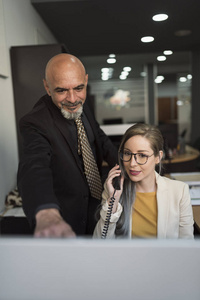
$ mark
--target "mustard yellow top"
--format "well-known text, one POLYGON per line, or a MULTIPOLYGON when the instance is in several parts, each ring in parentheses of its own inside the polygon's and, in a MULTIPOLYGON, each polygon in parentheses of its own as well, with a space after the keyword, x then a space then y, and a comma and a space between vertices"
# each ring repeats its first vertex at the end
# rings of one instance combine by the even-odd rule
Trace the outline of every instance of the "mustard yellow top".
POLYGON ((156 192, 145 193, 137 192, 136 191, 136 196, 135 201, 133 206, 132 219, 132 237, 153 237, 157 236, 157 205, 156 192))

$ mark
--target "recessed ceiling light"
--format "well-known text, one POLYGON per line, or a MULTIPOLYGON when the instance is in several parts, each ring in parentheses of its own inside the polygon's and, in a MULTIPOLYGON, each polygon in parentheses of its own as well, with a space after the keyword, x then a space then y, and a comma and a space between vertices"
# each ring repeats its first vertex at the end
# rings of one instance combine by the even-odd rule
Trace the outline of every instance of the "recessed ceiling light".
POLYGON ((122 71, 121 74, 121 75, 128 76, 129 74, 130 73, 126 71, 122 71))
POLYGON ((112 68, 103 68, 101 69, 102 73, 112 73, 114 69, 112 68))
POLYGON ((186 82, 187 80, 187 78, 185 77, 180 77, 179 80, 181 82, 186 82))
POLYGON ((160 80, 157 78, 153 81, 158 84, 163 82, 161 81, 163 80, 160 80))
POLYGON ((165 61, 166 59, 166 57, 164 56, 158 56, 157 59, 159 61, 165 61))
POLYGON ((117 61, 116 60, 115 58, 108 58, 107 61, 107 63, 112 64, 113 64, 117 61))
POLYGON ((168 19, 168 15, 166 14, 157 14, 155 15, 151 18, 155 21, 159 21, 157 22, 162 21, 163 21, 167 19, 168 19))
POLYGON ((190 74, 188 74, 187 77, 190 81, 192 79, 192 75, 190 74))
POLYGON ((123 70, 129 72, 131 71, 131 67, 127 66, 128 67, 124 67, 123 70))
POLYGON ((160 75, 158 75, 157 78, 158 79, 162 81, 163 79, 164 81, 164 76, 160 75))
POLYGON ((109 72, 109 68, 102 68, 101 71, 104 72, 109 72))
POLYGON ((174 52, 170 50, 167 50, 163 51, 163 54, 166 55, 172 55, 173 53, 174 52))
POLYGON ((111 58, 115 58, 117 56, 114 54, 109 54, 110 59, 111 58))
POLYGON ((122 80, 125 80, 127 77, 125 75, 121 75, 118 77, 122 80))
POLYGON ((101 79, 104 80, 108 80, 109 78, 109 74, 102 74, 101 79))
POLYGON ((154 37, 150 36, 144 36, 146 37, 142 37, 141 40, 142 42, 147 43, 154 41, 154 37))
POLYGON ((160 75, 158 75, 154 81, 156 83, 162 83, 163 79, 164 81, 164 76, 160 75))
POLYGON ((111 68, 102 68, 101 71, 101 79, 103 80, 107 80, 111 78, 112 78, 113 70, 115 69, 111 68))

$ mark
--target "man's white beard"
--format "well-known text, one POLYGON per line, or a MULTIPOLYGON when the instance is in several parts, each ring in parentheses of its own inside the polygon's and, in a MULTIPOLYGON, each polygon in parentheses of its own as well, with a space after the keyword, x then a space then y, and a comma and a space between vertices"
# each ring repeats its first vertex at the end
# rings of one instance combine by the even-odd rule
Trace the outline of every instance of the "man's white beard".
POLYGON ((69 119, 75 119, 79 117, 82 113, 83 109, 83 106, 79 106, 81 107, 75 112, 71 112, 67 111, 62 107, 61 110, 61 112, 64 117, 64 118, 69 119))

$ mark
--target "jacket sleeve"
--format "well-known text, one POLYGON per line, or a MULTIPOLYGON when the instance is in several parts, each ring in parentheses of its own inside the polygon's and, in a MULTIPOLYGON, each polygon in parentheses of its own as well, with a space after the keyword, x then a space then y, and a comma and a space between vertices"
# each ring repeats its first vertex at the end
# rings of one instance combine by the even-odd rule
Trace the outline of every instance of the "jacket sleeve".
POLYGON ((53 178, 51 168, 51 164, 52 150, 49 142, 44 132, 37 128, 30 122, 24 121, 20 122, 21 135, 22 134, 24 141, 24 153, 20 161, 18 171, 18 185, 19 191, 23 201, 23 208, 26 215, 29 221, 32 226, 34 225, 35 217, 38 207, 43 207, 45 208, 48 204, 48 208, 59 208, 59 204, 56 197, 55 193, 53 189, 53 178))
MULTIPOLYGON (((105 183, 104 185, 104 190, 102 194, 102 206, 100 212, 100 218, 96 225, 93 236, 93 238, 101 238, 105 222, 108 209, 108 204, 107 200, 109 197, 109 195, 105 186, 105 183)), ((107 236, 105 236, 109 239, 113 239, 115 238, 115 234, 116 224, 120 217, 122 212, 122 207, 120 203, 118 203, 117 210, 114 214, 111 214, 111 217, 108 230, 107 232, 107 236)))
POLYGON ((193 213, 192 208, 190 195, 189 190, 189 186, 186 184, 184 184, 182 199, 181 199, 180 203, 179 230, 179 238, 192 238, 194 237, 193 232, 193 226, 194 222, 193 217, 193 213))

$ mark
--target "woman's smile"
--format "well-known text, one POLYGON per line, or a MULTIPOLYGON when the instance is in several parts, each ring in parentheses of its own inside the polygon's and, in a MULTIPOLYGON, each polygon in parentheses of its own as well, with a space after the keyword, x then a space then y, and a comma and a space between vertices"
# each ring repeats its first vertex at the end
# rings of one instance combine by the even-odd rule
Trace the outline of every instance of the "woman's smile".
POLYGON ((130 175, 134 176, 138 176, 141 172, 142 171, 130 170, 129 171, 130 175))

